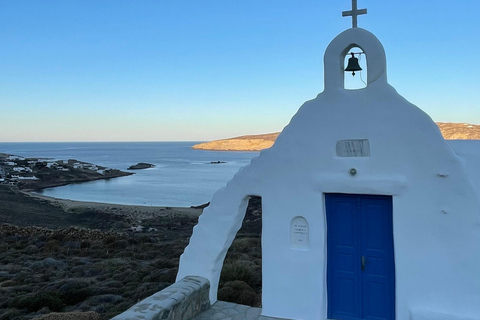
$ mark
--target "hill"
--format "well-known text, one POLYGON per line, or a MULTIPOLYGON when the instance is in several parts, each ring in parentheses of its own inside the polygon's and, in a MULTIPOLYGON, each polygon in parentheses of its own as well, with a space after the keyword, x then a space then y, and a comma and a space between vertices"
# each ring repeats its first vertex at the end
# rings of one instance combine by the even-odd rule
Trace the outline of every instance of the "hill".
POLYGON ((253 135, 249 135, 226 139, 212 141, 195 145, 191 148, 202 150, 227 151, 259 151, 271 147, 275 141, 279 133, 271 133, 269 134, 253 135))
MULTIPOLYGON (((191 148, 200 150, 223 151, 259 151, 271 147, 280 133, 269 133, 271 134, 252 135, 248 135, 226 139, 212 141, 195 145, 191 148)), ((438 125, 445 139, 450 140, 480 140, 480 125, 469 124, 465 123, 451 123, 437 122, 438 125)))

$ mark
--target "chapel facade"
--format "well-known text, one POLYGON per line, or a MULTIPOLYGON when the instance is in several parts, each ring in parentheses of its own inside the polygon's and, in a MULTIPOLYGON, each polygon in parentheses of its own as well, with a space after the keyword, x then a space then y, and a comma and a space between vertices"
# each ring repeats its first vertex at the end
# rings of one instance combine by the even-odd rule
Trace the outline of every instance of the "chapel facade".
POLYGON ((327 319, 350 320, 370 319, 401 320, 480 320, 480 179, 471 175, 480 158, 471 154, 466 158, 456 153, 457 144, 445 141, 436 125, 428 115, 399 95, 387 81, 386 57, 382 44, 371 32, 356 27, 356 14, 365 13, 355 7, 352 13, 355 17, 354 26, 340 34, 329 44, 324 56, 324 91, 314 99, 304 103, 270 149, 265 150, 247 166, 241 169, 227 185, 215 193, 209 206, 205 209, 181 258, 177 281, 188 275, 202 276, 210 280, 210 303, 216 302, 220 273, 226 253, 242 223, 249 196, 262 196, 262 266, 263 272, 262 315, 290 319, 327 319), (367 86, 359 90, 345 90, 344 85, 345 70, 344 61, 352 47, 359 48, 365 56, 368 68, 367 86))

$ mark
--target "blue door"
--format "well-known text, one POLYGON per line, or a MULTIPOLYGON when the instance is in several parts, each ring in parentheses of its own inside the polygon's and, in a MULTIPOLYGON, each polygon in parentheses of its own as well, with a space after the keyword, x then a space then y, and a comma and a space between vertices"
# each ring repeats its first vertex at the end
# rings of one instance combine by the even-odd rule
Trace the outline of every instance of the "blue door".
POLYGON ((327 279, 328 301, 328 318, 342 320, 359 320, 363 319, 388 320, 395 320, 395 272, 393 242, 392 197, 386 196, 335 194, 325 194, 327 225, 327 279))

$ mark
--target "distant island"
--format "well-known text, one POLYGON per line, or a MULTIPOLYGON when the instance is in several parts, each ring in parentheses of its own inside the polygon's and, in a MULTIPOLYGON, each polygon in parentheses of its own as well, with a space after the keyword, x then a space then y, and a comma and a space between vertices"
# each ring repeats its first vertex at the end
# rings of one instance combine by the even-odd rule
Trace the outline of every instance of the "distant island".
POLYGON ((144 163, 142 162, 135 165, 130 166, 127 170, 133 170, 146 169, 155 167, 155 165, 148 163, 144 163))
MULTIPOLYGON (((271 134, 249 135, 226 139, 218 140, 197 144, 192 147, 194 149, 216 151, 260 151, 271 147, 280 133, 269 133, 271 134)), ((444 138, 448 140, 480 140, 480 125, 461 123, 451 123, 437 122, 436 124, 438 125, 444 138)))
POLYGON ((273 145, 279 133, 269 133, 271 134, 251 135, 241 136, 239 137, 208 142, 195 145, 191 148, 201 150, 224 151, 258 151, 269 148, 273 145))
POLYGON ((22 156, 0 153, 0 184, 8 185, 16 187, 26 190, 34 190, 65 185, 73 183, 113 178, 131 175, 134 173, 126 172, 89 163, 80 161, 75 159, 59 160, 40 158, 26 158, 22 156))
POLYGON ((223 164, 227 162, 224 161, 211 161, 210 164, 223 164))

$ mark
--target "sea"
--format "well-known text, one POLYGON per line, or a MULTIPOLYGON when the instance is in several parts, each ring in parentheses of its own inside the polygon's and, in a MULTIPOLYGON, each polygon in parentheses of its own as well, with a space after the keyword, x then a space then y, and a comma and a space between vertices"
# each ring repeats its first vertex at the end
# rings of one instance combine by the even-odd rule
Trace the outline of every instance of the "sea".
POLYGON ((38 192, 42 195, 64 199, 120 204, 152 206, 187 207, 194 205, 199 205, 209 202, 215 192, 229 181, 241 167, 249 164, 252 158, 258 156, 259 152, 240 152, 195 150, 190 147, 200 142, 81 142, 25 143, 0 143, 0 153, 4 153, 27 157, 49 158, 61 160, 72 159, 126 171, 129 166, 142 162, 154 164, 154 168, 133 171, 134 175, 117 178, 72 184, 65 186, 44 189, 38 192), (211 164, 218 161, 226 163, 211 164))

